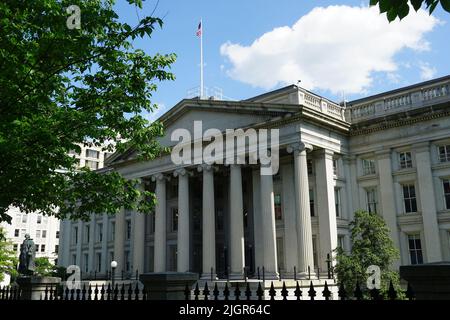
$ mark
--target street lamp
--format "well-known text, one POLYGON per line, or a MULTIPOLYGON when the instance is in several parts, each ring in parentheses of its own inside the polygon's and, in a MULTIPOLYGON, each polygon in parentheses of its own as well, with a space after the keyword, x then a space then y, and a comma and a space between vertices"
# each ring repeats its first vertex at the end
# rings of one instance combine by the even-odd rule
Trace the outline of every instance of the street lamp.
POLYGON ((111 273, 112 289, 114 293, 115 283, 115 270, 117 266, 117 262, 116 261, 112 261, 111 264, 111 273))

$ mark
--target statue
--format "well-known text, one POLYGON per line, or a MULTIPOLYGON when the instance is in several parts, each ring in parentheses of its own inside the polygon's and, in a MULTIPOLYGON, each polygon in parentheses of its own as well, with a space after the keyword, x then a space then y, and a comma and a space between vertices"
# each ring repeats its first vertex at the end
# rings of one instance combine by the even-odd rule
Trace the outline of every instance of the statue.
POLYGON ((19 266, 18 270, 20 274, 25 275, 33 275, 33 274, 35 270, 35 245, 29 234, 25 234, 25 239, 21 245, 19 260, 19 266))

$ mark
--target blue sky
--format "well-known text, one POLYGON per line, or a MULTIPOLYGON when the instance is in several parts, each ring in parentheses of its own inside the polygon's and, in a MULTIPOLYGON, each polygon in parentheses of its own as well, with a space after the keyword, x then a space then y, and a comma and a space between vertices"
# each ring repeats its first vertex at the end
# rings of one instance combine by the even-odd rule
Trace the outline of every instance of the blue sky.
MULTIPOLYGON (((353 99, 450 74, 450 15, 438 7, 431 18, 424 12, 418 13, 412 12, 403 22, 390 25, 368 8, 368 1, 244 0, 215 1, 211 0, 184 1, 180 0, 160 0, 155 14, 165 19, 163 29, 155 31, 151 39, 137 40, 134 45, 150 53, 176 53, 178 58, 172 69, 176 77, 175 81, 161 83, 152 101, 161 105, 160 113, 167 110, 186 97, 189 89, 199 86, 199 39, 195 34, 199 19, 203 18, 204 64, 205 86, 222 88, 224 96, 237 100, 248 98, 302 80, 301 85, 324 96, 340 102, 344 91, 347 100, 353 99)), ((136 9, 127 4, 125 0, 118 0, 117 8, 121 18, 133 25, 142 17, 153 12, 156 0, 146 0, 142 10, 136 9)))

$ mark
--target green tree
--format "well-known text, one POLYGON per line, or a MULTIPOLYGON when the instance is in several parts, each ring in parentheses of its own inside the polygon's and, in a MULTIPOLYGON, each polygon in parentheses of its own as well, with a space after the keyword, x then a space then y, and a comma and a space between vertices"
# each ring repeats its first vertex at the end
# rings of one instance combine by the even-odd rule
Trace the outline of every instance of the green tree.
MULTIPOLYGON (((155 202, 153 194, 147 192, 141 193, 136 186, 137 180, 127 180, 116 171, 106 171, 101 174, 85 169, 78 172, 75 168, 76 160, 67 154, 71 150, 80 151, 77 143, 87 142, 97 146, 106 145, 104 150, 123 152, 131 149, 138 159, 152 159, 162 151, 155 138, 163 134, 162 124, 149 122, 142 116, 142 112, 153 112, 157 106, 149 101, 159 82, 175 79, 169 68, 176 58, 174 54, 163 55, 156 53, 151 56, 132 46, 135 38, 150 38, 154 29, 162 26, 162 20, 151 15, 143 18, 134 26, 121 22, 114 8, 114 0, 51 0, 29 1, 5 0, 0 3, 0 221, 11 221, 6 211, 12 205, 24 212, 38 211, 44 214, 65 218, 89 220, 90 213, 102 213, 115 214, 119 208, 135 209, 141 212, 150 212, 155 202), (71 4, 80 7, 80 29, 76 28, 75 11, 65 12, 71 4)), ((130 5, 142 7, 141 0, 128 0, 130 5)))
POLYGON ((13 277, 17 276, 17 270, 18 258, 15 251, 13 250, 13 246, 11 242, 7 241, 6 237, 6 233, 4 229, 0 227, 0 282, 4 280, 5 274, 9 274, 13 277))
POLYGON ((370 6, 378 5, 381 13, 386 12, 387 18, 390 22, 394 21, 397 17, 401 20, 409 14, 410 10, 410 4, 416 12, 424 5, 431 15, 439 3, 445 11, 450 12, 450 0, 370 0, 370 6))
POLYGON ((45 257, 39 257, 35 259, 35 274, 39 276, 51 276, 55 273, 56 267, 52 262, 50 262, 49 258, 45 257))
POLYGON ((390 237, 389 231, 383 219, 375 213, 371 213, 364 211, 357 211, 354 215, 354 219, 350 224, 351 237, 352 247, 351 252, 347 253, 341 248, 336 248, 336 262, 335 271, 339 283, 342 283, 349 294, 355 291, 357 281, 364 291, 368 277, 367 268, 372 265, 379 266, 381 273, 381 291, 385 293, 389 287, 390 280, 392 281, 395 288, 399 289, 399 277, 398 272, 391 270, 392 263, 399 257, 399 253, 390 237))

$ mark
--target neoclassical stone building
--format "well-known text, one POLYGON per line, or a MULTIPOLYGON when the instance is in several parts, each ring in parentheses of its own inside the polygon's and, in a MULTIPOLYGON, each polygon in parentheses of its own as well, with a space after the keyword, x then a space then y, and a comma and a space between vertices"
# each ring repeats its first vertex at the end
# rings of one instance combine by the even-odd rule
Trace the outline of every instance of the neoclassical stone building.
POLYGON ((378 213, 385 219, 394 242, 401 252, 400 265, 450 260, 450 76, 448 76, 340 105, 293 85, 242 101, 225 101, 194 99, 181 101, 160 118, 166 129, 166 136, 160 140, 163 145, 172 146, 178 142, 170 140, 172 132, 180 127, 193 131, 193 121, 202 121, 203 130, 216 128, 223 132, 227 129, 279 128, 279 172, 275 175, 261 175, 259 164, 174 165, 169 154, 148 162, 137 162, 132 151, 111 156, 105 163, 108 168, 121 172, 127 178, 141 178, 142 187, 155 192, 158 202, 154 215, 144 215, 123 210, 115 216, 95 216, 89 223, 64 221, 61 225, 61 247, 59 261, 61 265, 78 264, 84 272, 106 273, 112 260, 118 261, 118 272, 193 271, 209 278, 212 273, 218 277, 242 278, 244 272, 251 276, 264 269, 266 279, 276 277, 280 272, 285 279, 296 272, 298 278, 307 274, 327 271, 327 257, 338 245, 349 251, 351 246, 348 226, 356 209, 364 209, 378 213))

